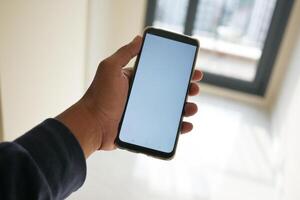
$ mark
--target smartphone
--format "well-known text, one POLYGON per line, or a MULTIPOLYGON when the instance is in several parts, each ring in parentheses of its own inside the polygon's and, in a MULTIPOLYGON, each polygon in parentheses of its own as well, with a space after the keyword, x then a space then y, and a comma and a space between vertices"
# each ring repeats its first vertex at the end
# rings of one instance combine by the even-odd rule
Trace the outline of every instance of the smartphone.
POLYGON ((199 45, 197 40, 187 36, 160 29, 149 27, 144 30, 142 46, 137 58, 126 104, 119 126, 118 134, 115 142, 118 147, 131 151, 142 153, 162 159, 171 159, 175 154, 178 138, 180 134, 181 124, 184 112, 184 107, 187 97, 190 83, 196 61, 199 45))

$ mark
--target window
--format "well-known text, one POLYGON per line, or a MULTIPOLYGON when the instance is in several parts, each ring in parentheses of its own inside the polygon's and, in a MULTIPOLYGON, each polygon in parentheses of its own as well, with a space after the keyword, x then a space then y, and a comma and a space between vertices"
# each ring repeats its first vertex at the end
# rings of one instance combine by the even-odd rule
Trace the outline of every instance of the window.
POLYGON ((146 19, 146 26, 153 26, 163 28, 193 36, 200 40, 200 56, 195 67, 201 67, 205 74, 204 82, 215 85, 253 94, 261 96, 264 96, 284 31, 293 4, 293 0, 149 0, 146 19))

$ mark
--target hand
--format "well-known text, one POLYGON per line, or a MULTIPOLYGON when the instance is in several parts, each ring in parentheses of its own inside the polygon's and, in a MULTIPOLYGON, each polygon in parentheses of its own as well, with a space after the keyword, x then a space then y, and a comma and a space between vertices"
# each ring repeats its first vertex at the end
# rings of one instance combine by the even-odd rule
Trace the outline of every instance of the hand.
MULTIPOLYGON (((108 150, 112 150, 116 148, 114 143, 118 130, 118 125, 124 109, 128 93, 129 85, 131 78, 132 70, 129 68, 124 68, 132 58, 136 56, 140 50, 142 41, 141 37, 137 36, 133 41, 119 49, 118 51, 111 56, 107 58, 100 63, 93 81, 86 93, 80 101, 69 109, 56 118, 61 121, 70 128, 80 143, 87 156, 97 149, 108 150)), ((194 115, 197 111, 197 106, 193 103, 187 102, 185 106, 185 112, 184 116, 188 117, 194 115)), ((193 96, 199 94, 199 86, 193 81, 190 86, 189 96, 193 96)), ((182 122, 182 127, 181 132, 186 133, 192 130, 193 126, 190 122, 182 122)), ((202 72, 195 69, 192 80, 197 81, 201 80, 202 76, 202 72)))

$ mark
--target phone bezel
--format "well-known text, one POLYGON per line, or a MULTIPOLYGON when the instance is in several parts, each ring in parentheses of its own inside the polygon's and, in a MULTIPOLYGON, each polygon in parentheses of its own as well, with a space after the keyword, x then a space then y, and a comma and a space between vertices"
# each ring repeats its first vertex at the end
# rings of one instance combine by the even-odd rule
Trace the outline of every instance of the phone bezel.
POLYGON ((182 108, 181 117, 179 121, 175 142, 173 148, 171 152, 165 152, 148 148, 130 143, 122 141, 119 136, 120 135, 120 131, 123 121, 124 116, 127 109, 128 102, 131 92, 132 86, 134 83, 137 68, 139 63, 140 55, 142 51, 146 34, 151 34, 170 39, 188 44, 196 46, 195 57, 194 55, 193 65, 190 74, 189 81, 190 83, 193 73, 198 53, 199 44, 198 40, 187 36, 172 32, 152 27, 147 27, 144 31, 143 36, 141 50, 138 54, 135 62, 133 75, 131 83, 129 88, 128 95, 122 116, 119 124, 117 137, 116 138, 115 143, 119 148, 131 151, 138 153, 142 153, 147 155, 166 160, 174 157, 176 150, 181 128, 181 123, 183 118, 184 110, 184 105, 187 99, 189 89, 190 85, 188 85, 184 101, 182 108))

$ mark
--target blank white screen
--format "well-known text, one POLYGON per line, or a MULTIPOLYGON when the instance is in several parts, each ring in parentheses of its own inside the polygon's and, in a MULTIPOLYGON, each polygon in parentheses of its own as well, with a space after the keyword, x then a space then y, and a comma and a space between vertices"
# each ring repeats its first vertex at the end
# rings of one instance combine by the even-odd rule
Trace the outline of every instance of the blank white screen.
POLYGON ((189 83, 189 79, 192 68, 194 58, 196 51, 196 46, 176 41, 150 34, 146 34, 144 43, 131 92, 129 98, 120 133, 120 137, 121 141, 168 153, 170 153, 173 149, 184 103, 186 93, 189 83))

